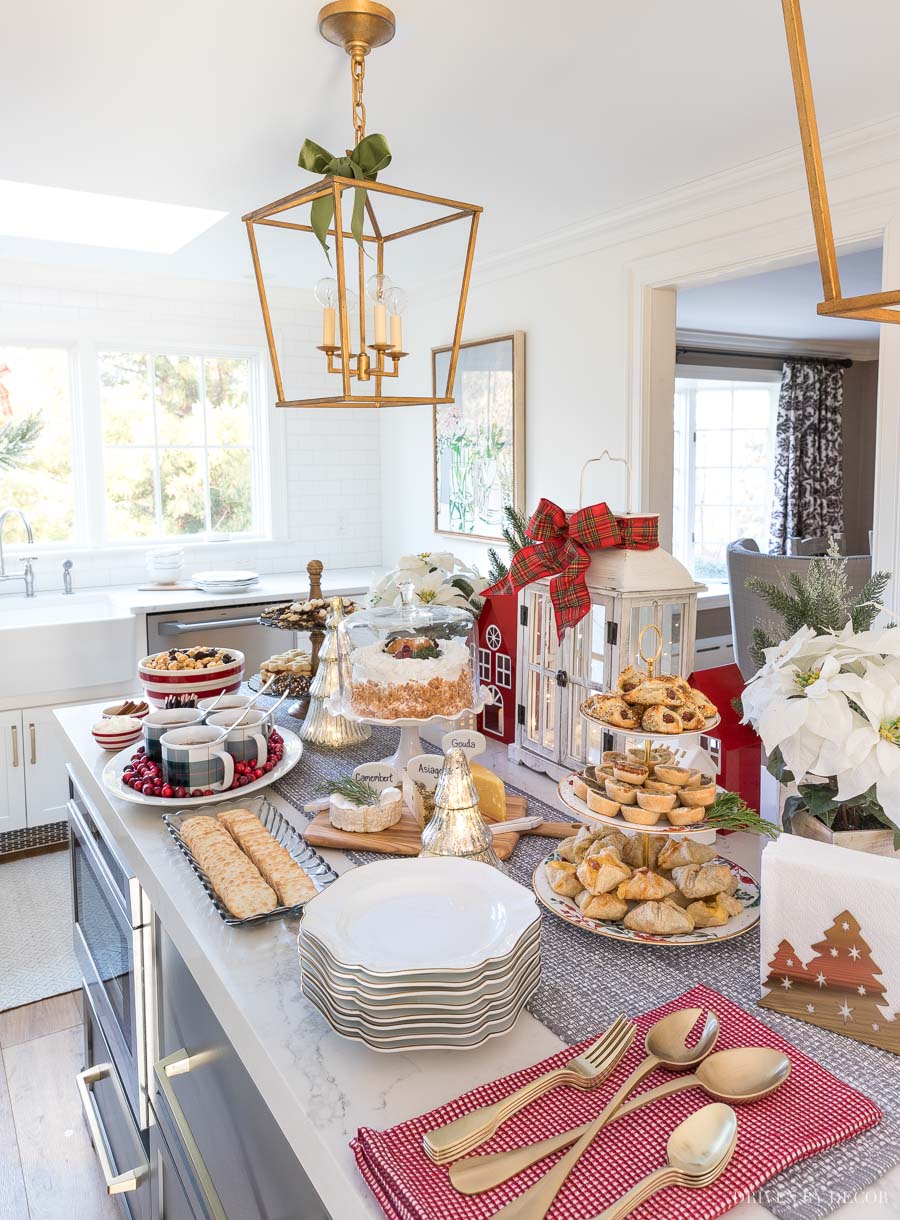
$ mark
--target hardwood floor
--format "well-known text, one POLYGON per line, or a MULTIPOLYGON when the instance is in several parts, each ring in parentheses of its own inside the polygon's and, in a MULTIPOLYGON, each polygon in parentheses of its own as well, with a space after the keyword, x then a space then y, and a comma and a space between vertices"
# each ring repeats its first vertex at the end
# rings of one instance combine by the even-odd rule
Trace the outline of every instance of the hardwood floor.
POLYGON ((73 992, 0 1014, 0 1216, 14 1220, 118 1220, 118 1208, 107 1194, 82 1115, 74 1077, 82 1065, 82 1020, 80 994, 73 992))

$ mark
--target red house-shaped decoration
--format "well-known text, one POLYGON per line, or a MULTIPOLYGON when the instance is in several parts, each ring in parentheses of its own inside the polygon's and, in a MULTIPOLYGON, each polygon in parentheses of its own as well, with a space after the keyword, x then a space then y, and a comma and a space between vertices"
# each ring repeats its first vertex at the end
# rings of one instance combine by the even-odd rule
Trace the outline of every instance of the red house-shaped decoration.
POLYGON ((480 732, 509 744, 515 737, 516 695, 516 654, 518 623, 518 596, 514 594, 495 594, 487 599, 478 620, 478 664, 480 683, 493 695, 493 703, 487 706, 477 719, 480 732))

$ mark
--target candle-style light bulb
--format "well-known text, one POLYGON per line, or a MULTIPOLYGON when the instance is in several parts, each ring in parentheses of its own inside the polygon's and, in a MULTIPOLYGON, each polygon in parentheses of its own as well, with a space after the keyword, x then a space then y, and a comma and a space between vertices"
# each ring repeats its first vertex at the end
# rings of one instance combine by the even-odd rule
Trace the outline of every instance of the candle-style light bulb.
POLYGON ((393 283, 388 276, 379 273, 372 276, 368 279, 366 286, 366 295, 373 304, 374 338, 373 342, 375 346, 385 344, 387 335, 387 312, 385 298, 388 291, 393 287, 393 283))
POLYGON ((317 282, 314 292, 315 298, 323 309, 323 332, 322 347, 335 347, 336 319, 336 310, 339 303, 339 293, 337 280, 332 277, 324 277, 317 282))
POLYGON ((405 291, 394 284, 385 294, 385 306, 390 319, 390 348, 393 353, 402 353, 402 315, 407 305, 407 295, 405 291))

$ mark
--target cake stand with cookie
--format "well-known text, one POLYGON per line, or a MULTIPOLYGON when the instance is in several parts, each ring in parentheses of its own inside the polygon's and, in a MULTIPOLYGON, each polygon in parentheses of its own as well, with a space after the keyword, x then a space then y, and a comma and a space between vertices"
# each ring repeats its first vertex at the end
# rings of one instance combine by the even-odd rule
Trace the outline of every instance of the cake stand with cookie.
POLYGON ((423 751, 419 731, 421 724, 443 720, 454 722, 479 713, 489 700, 480 687, 476 657, 476 630, 474 618, 467 610, 435 603, 415 604, 415 589, 411 582, 400 586, 401 605, 360 610, 339 624, 340 691, 329 702, 329 711, 370 724, 400 728, 400 740, 395 754, 385 761, 400 769, 423 751))

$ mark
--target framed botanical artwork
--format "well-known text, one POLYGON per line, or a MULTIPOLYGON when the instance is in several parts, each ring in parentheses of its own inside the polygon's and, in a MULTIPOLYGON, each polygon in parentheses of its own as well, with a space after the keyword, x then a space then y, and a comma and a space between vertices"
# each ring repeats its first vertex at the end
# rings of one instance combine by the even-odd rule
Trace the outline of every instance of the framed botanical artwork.
MULTIPOLYGON (((502 541, 503 508, 508 505, 524 509, 525 333, 519 332, 460 344, 452 393, 455 402, 434 406, 434 526, 437 533, 488 541, 502 541)), ((450 346, 432 349, 433 386, 446 386, 451 350, 450 346)))

